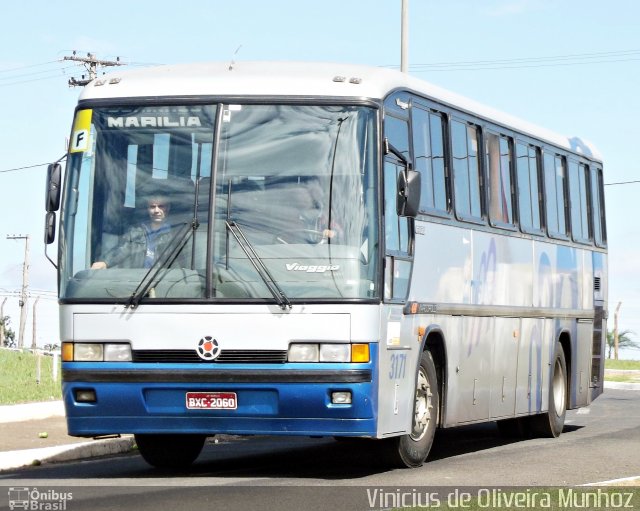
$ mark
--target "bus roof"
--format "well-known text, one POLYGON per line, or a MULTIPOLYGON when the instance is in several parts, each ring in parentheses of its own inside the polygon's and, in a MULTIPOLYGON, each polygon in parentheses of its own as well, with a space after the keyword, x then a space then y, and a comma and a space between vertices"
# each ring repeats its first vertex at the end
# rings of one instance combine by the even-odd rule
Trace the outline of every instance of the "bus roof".
POLYGON ((400 89, 408 89, 431 99, 462 110, 592 159, 601 160, 601 155, 593 145, 577 137, 566 137, 496 110, 407 74, 386 68, 338 63, 294 62, 241 62, 232 64, 220 62, 171 65, 114 72, 93 81, 84 88, 79 100, 149 97, 157 98, 167 96, 179 97, 226 96, 236 97, 253 96, 364 98, 383 100, 390 92, 400 89))

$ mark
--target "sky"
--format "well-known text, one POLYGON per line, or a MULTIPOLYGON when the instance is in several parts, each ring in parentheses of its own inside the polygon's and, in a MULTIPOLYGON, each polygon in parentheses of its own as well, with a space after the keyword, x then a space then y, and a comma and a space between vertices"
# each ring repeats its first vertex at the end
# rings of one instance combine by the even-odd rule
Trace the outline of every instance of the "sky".
MULTIPOLYGON (((202 61, 298 60, 353 63, 399 68, 401 0, 323 0, 317 3, 298 0, 191 0, 179 3, 162 0, 91 2, 80 3, 27 0, 5 4, 0 35, 0 270, 0 305, 6 296, 4 311, 17 333, 20 315, 17 294, 21 287, 25 240, 9 240, 6 235, 30 235, 30 288, 25 345, 31 345, 33 301, 37 295, 36 344, 59 343, 55 270, 43 254, 45 164, 63 156, 80 88, 69 88, 67 81, 85 72, 78 64, 61 61, 65 55, 94 53, 99 59, 120 59, 130 67, 202 61)), ((640 163, 635 160, 640 112, 640 32, 636 21, 640 18, 640 2, 633 0, 409 0, 409 72, 413 75, 564 135, 577 136, 592 141, 604 156, 605 184, 640 180, 640 163)), ((640 187, 640 183, 605 186, 609 248, 609 289, 610 329, 616 304, 620 301, 619 329, 635 331, 631 338, 640 340, 640 187)), ((623 353, 623 357, 640 359, 640 350, 623 353)))

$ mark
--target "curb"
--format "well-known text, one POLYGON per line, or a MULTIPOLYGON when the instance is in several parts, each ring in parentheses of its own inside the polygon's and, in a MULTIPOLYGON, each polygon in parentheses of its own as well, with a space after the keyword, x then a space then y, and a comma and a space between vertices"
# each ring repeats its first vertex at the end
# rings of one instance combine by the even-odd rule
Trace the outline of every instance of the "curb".
POLYGON ((121 438, 96 440, 83 443, 24 450, 0 452, 0 471, 29 466, 36 466, 46 463, 73 461, 94 457, 117 454, 128 452, 134 447, 134 436, 126 436, 121 438))
POLYGON ((613 382, 605 380, 604 385, 604 389, 628 390, 640 390, 640 383, 622 382, 613 382))
POLYGON ((4 405, 0 406, 0 423, 21 422, 32 420, 38 420, 53 417, 60 417, 65 415, 65 411, 63 401, 58 401, 42 402, 8 405, 4 405))

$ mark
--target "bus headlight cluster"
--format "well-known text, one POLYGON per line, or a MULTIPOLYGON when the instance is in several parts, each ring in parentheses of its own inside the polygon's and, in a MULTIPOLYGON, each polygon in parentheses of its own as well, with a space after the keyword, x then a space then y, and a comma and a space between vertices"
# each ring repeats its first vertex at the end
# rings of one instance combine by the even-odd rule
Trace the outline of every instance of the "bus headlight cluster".
POLYGON ((128 362, 132 361, 132 352, 130 344, 126 343, 63 343, 62 350, 62 360, 68 362, 74 361, 87 362, 128 362))
POLYGON ((293 343, 289 345, 288 356, 288 362, 352 362, 365 363, 369 362, 369 344, 347 344, 325 343, 293 343))

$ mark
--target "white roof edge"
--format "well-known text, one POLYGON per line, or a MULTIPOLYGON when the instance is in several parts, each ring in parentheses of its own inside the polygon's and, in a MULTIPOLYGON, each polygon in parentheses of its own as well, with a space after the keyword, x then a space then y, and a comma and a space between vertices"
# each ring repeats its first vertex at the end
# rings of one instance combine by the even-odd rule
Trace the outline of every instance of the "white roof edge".
POLYGON ((245 62, 241 61, 230 66, 230 62, 217 62, 170 65, 129 70, 119 69, 90 83, 84 88, 79 100, 119 98, 177 96, 317 96, 383 99, 392 91, 398 89, 408 89, 435 101, 454 107, 522 133, 595 160, 602 161, 602 156, 594 145, 578 137, 567 137, 504 113, 410 75, 386 68, 338 63, 294 62, 278 61, 245 62), (344 78, 342 82, 333 81, 336 76, 344 78), (359 83, 352 83, 351 78, 359 79, 359 83))

